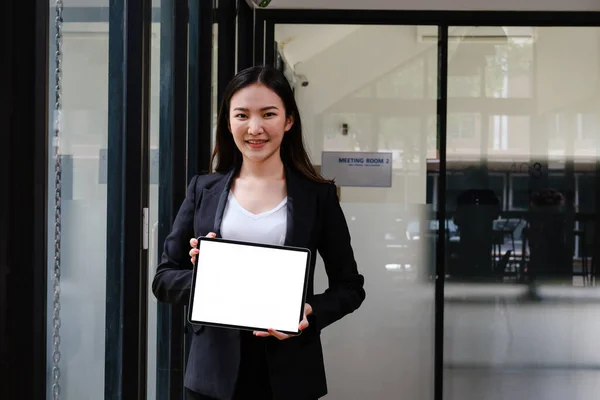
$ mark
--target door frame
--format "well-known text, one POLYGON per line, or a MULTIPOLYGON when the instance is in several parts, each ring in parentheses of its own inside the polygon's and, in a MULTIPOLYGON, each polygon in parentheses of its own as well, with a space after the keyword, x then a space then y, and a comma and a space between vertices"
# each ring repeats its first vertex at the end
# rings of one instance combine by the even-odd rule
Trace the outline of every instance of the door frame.
POLYGON ((19 3, 7 2, 4 14, 2 42, 4 53, 1 63, 6 77, 4 86, 0 93, 0 130, 3 140, 0 146, 0 304, 0 382, 4 398, 45 398, 48 371, 46 367, 47 331, 46 309, 48 264, 47 220, 48 188, 48 117, 49 17, 49 2, 42 0, 25 0, 19 3))
POLYGON ((147 327, 148 285, 142 283, 148 281, 148 250, 144 219, 148 207, 149 195, 149 122, 150 46, 152 15, 152 0, 109 0, 109 41, 108 64, 109 74, 108 103, 107 198, 106 253, 106 282, 105 375, 105 399, 146 398, 147 360, 147 327))

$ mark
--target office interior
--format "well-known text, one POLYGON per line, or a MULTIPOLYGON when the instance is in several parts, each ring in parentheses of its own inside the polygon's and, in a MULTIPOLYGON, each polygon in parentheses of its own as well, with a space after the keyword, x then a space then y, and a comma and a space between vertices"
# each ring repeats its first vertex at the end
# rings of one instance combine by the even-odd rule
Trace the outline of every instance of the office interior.
MULTIPOLYGON (((3 139, 0 149, 0 319, 3 399, 184 399, 183 376, 191 332, 185 323, 185 309, 157 303, 150 286, 166 238, 191 176, 208 171, 217 113, 224 87, 237 70, 264 63, 281 68, 293 87, 303 120, 305 140, 313 163, 320 169, 324 152, 391 153, 391 185, 381 187, 341 185, 338 192, 350 229, 359 269, 364 274, 367 299, 361 308, 321 333, 330 400, 397 399, 428 400, 591 400, 600 397, 600 289, 600 241, 598 203, 600 187, 600 4, 585 0, 520 1, 300 0, 24 0, 7 4, 4 64, 7 72, 1 110, 3 139)), ((327 289, 327 277, 319 257, 315 277, 315 292, 327 289)))

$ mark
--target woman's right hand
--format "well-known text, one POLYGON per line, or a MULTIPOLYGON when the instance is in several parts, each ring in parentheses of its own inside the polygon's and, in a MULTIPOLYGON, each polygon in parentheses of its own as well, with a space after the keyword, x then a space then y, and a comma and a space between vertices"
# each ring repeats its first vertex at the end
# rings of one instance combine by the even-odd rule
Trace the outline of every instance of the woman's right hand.
MULTIPOLYGON (((196 258, 199 252, 199 249, 197 248, 198 244, 198 240, 196 238, 192 238, 191 240, 190 238, 190 245, 192 248, 189 252, 191 259, 192 264, 195 264, 196 258)), ((216 234, 212 232, 211 232, 205 236, 208 238, 216 238, 216 234)))

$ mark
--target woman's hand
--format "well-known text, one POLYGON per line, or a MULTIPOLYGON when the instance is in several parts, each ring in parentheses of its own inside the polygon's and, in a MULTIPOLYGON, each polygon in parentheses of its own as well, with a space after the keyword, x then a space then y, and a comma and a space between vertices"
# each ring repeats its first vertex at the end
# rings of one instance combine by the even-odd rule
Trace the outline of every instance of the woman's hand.
MULTIPOLYGON (((254 331, 254 335, 260 337, 266 337, 273 336, 280 340, 285 340, 296 335, 290 335, 279 332, 273 329, 269 329, 268 332, 254 331)), ((312 308, 309 303, 305 303, 303 320, 299 323, 299 330, 302 331, 306 329, 309 325, 307 317, 312 314, 312 308)))
MULTIPOLYGON (((197 249, 198 244, 198 240, 196 238, 192 238, 191 240, 190 238, 190 245, 192 248, 189 252, 191 259, 192 264, 195 264, 196 258, 199 252, 199 249, 197 249)), ((208 238, 216 238, 216 234, 212 232, 211 232, 205 236, 208 238)))

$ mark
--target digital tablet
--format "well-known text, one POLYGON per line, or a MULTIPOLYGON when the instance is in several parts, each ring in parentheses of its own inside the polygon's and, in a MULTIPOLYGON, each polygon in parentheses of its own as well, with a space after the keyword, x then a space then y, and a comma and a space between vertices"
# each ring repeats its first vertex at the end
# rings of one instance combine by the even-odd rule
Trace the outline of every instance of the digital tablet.
POLYGON ((303 318, 307 287, 311 254, 309 249, 199 237, 198 242, 199 251, 194 268, 191 293, 188 310, 188 319, 190 323, 203 325, 255 331, 266 331, 271 328, 283 333, 296 335, 300 333, 298 327, 303 318))

